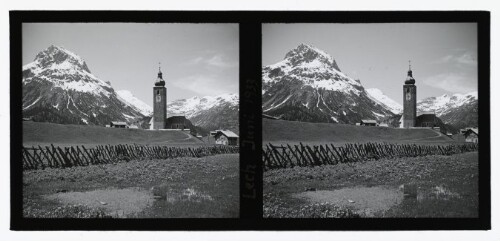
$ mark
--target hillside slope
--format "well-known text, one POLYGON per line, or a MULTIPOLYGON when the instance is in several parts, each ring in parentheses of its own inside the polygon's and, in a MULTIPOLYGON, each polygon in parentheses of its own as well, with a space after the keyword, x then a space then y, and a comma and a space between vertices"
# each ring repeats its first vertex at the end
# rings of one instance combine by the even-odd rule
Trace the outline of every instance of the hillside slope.
POLYGON ((200 145, 204 143, 199 140, 181 131, 153 131, 137 129, 125 129, 109 128, 97 126, 75 125, 67 125, 51 123, 31 122, 23 122, 23 145, 28 146, 35 145, 39 145, 43 146, 52 144, 60 146, 82 145, 89 146, 105 144, 134 144, 132 143, 147 145, 200 145))
POLYGON ((363 142, 413 142, 417 143, 428 142, 440 142, 444 143, 449 142, 453 142, 453 140, 434 131, 429 129, 405 129, 382 127, 375 127, 359 126, 343 124, 321 123, 313 123, 279 120, 263 119, 263 142, 266 143, 270 142, 275 143, 334 143, 363 142))

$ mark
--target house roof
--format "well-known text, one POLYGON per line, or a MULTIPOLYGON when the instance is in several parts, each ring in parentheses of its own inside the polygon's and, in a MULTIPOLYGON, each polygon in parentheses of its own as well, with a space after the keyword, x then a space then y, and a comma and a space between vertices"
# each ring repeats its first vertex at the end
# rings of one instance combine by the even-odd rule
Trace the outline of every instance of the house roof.
POLYGON ((418 112, 417 113, 417 117, 421 115, 435 115, 435 112, 433 111, 420 111, 418 112))
POLYGON ((114 125, 127 125, 126 122, 112 121, 110 122, 114 125))
POLYGON ((479 129, 477 128, 470 128, 469 130, 477 134, 478 136, 479 133, 479 129))
POLYGON ((226 135, 224 136, 229 137, 238 138, 238 134, 237 136, 234 132, 227 130, 218 130, 218 133, 216 134, 221 133, 222 135, 226 135))
POLYGON ((377 121, 375 120, 361 120, 362 123, 370 123, 377 124, 377 121))

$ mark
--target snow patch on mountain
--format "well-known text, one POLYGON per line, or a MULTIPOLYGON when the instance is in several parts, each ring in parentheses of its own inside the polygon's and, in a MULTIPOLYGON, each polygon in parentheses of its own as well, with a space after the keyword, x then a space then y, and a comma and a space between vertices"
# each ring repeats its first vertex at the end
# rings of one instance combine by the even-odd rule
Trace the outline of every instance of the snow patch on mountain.
POLYGON ((382 91, 376 88, 371 88, 369 89, 365 89, 368 94, 368 97, 377 103, 387 108, 392 112, 396 114, 402 113, 403 109, 403 107, 398 103, 392 99, 385 95, 384 95, 382 91))
MULTIPOLYGON (((150 116, 153 112, 153 108, 144 102, 133 95, 130 91, 126 90, 117 90, 119 91, 115 91, 119 100, 120 100, 125 104, 131 107, 142 114, 146 116, 150 116)), ((127 118, 131 118, 132 117, 126 116, 127 118)))
POLYGON ((41 96, 39 97, 33 102, 27 106, 22 108, 24 109, 22 110, 24 110, 28 109, 37 103, 41 98, 41 96))

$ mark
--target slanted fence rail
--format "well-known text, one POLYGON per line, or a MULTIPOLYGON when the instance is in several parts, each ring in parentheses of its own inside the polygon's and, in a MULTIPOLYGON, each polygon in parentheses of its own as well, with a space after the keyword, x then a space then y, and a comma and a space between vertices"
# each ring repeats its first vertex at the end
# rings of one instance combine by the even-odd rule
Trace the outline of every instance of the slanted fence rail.
POLYGON ((340 163, 349 163, 362 161, 375 160, 382 158, 405 157, 412 157, 432 155, 449 155, 467 152, 478 151, 478 143, 439 145, 395 144, 387 143, 358 143, 346 144, 343 146, 334 146, 333 144, 315 145, 305 145, 301 143, 298 145, 274 145, 270 143, 265 145, 262 152, 264 164, 264 170, 302 166, 334 165, 340 163))
POLYGON ((23 147, 22 152, 23 170, 32 170, 48 168, 65 168, 79 166, 106 164, 132 160, 157 159, 169 159, 181 157, 200 157, 221 154, 239 153, 239 148, 230 146, 215 146, 183 147, 154 146, 134 145, 127 145, 101 145, 91 148, 87 148, 83 146, 58 147, 53 145, 42 147, 41 146, 23 147))

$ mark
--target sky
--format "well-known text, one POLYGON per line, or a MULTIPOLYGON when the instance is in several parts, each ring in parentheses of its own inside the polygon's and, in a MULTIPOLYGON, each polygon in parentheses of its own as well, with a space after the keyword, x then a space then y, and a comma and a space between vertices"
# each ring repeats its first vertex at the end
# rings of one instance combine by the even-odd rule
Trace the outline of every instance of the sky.
POLYGON ((167 88, 167 97, 168 101, 199 96, 215 95, 227 93, 238 93, 239 83, 239 30, 236 24, 134 23, 27 23, 22 25, 22 37, 23 65, 32 62, 37 54, 52 45, 63 47, 84 59, 92 74, 105 81, 109 81, 115 90, 129 90, 139 99, 150 105, 153 103, 152 88, 157 77, 159 62, 167 88))
POLYGON ((402 105, 403 99, 402 88, 407 75, 408 67, 410 59, 417 88, 417 99, 421 99, 446 94, 477 92, 477 27, 475 23, 384 23, 380 24, 263 24, 263 66, 276 63, 283 59, 286 53, 302 43, 312 45, 330 54, 336 61, 342 72, 353 78, 359 78, 364 88, 378 88, 386 95, 402 105))

